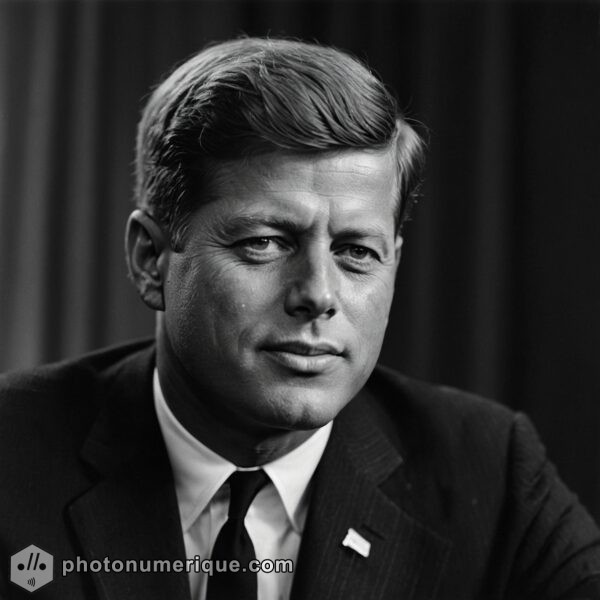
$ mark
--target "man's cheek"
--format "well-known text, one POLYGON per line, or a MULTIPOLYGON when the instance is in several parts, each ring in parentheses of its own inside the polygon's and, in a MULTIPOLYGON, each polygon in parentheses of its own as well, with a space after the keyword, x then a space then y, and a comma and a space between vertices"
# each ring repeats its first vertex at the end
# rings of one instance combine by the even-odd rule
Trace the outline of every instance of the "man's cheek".
POLYGON ((271 274, 257 269, 252 271, 247 270, 242 273, 238 272, 215 280, 211 287, 214 295, 212 303, 220 306, 224 312, 233 316, 251 318, 260 316, 264 318, 265 312, 271 316, 273 306, 281 296, 281 288, 276 278, 271 274))
POLYGON ((356 328, 361 330, 370 338, 374 334, 381 335, 381 330, 385 331, 393 298, 393 286, 384 281, 378 281, 376 285, 369 287, 357 287, 351 290, 346 296, 346 300, 345 305, 350 319, 356 328))

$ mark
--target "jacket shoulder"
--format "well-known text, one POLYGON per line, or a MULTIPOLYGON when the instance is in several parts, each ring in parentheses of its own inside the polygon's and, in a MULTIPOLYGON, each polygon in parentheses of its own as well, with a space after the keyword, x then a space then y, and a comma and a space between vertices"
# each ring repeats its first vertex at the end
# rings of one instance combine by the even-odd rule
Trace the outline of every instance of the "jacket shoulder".
POLYGON ((2 444, 23 441, 25 432, 29 433, 25 438, 34 439, 35 434, 46 438, 52 432, 64 432, 68 427, 75 432, 84 423, 89 424, 96 414, 108 381, 133 357, 141 353, 154 351, 152 340, 143 340, 106 348, 89 353, 76 358, 0 375, 0 438, 2 444))
POLYGON ((138 352, 152 348, 153 339, 144 339, 101 349, 73 358, 47 364, 32 368, 12 371, 0 375, 0 406, 12 397, 28 396, 53 392, 69 392, 80 383, 86 383, 101 377, 130 356, 138 352))
POLYGON ((405 450, 425 446, 429 447, 429 454, 437 449, 450 457, 454 451, 475 452, 489 451, 493 455, 497 455, 500 448, 506 447, 518 415, 511 409, 497 402, 469 392, 452 387, 432 384, 405 375, 390 368, 378 365, 374 371, 367 385, 386 418, 388 432, 398 431, 405 450))

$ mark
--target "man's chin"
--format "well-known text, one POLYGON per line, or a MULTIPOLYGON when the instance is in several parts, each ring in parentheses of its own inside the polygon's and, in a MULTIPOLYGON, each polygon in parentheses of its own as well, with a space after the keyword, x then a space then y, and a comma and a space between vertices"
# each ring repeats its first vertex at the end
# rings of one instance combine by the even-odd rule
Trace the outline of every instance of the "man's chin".
POLYGON ((341 397, 328 392, 317 393, 313 390, 305 391, 293 390, 271 401, 265 405, 266 410, 258 417, 263 423, 274 428, 291 431, 313 430, 322 427, 335 418, 352 397, 341 397))

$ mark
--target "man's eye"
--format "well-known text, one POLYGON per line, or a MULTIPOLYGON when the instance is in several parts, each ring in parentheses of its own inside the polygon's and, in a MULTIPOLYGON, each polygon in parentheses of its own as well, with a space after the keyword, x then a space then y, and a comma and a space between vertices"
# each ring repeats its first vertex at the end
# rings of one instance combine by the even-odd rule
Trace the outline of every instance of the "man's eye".
POLYGON ((273 246, 273 239, 266 237, 257 237, 255 238, 250 238, 243 241, 239 244, 256 251, 263 251, 269 249, 273 246))
POLYGON ((378 254, 374 251, 366 247, 358 245, 351 245, 343 249, 343 253, 348 256, 354 260, 362 262, 367 262, 371 260, 378 260, 379 258, 378 254))
POLYGON ((279 237, 259 236, 239 240, 234 245, 238 254, 242 257, 255 262, 269 261, 277 258, 283 255, 286 250, 286 245, 279 237))

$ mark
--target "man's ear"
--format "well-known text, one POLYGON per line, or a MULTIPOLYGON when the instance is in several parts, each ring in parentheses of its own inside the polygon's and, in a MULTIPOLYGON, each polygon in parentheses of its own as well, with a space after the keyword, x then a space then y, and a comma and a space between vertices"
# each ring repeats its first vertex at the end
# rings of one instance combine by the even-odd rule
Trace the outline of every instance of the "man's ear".
POLYGON ((145 304, 154 310, 161 311, 165 310, 163 288, 165 264, 165 256, 169 249, 168 243, 165 235, 154 219, 142 210, 136 209, 131 214, 127 223, 125 240, 127 264, 130 276, 135 284, 140 295, 145 304))
POLYGON ((402 250, 403 241, 403 237, 399 234, 397 234, 395 240, 395 260, 396 270, 398 267, 400 262, 402 250))

